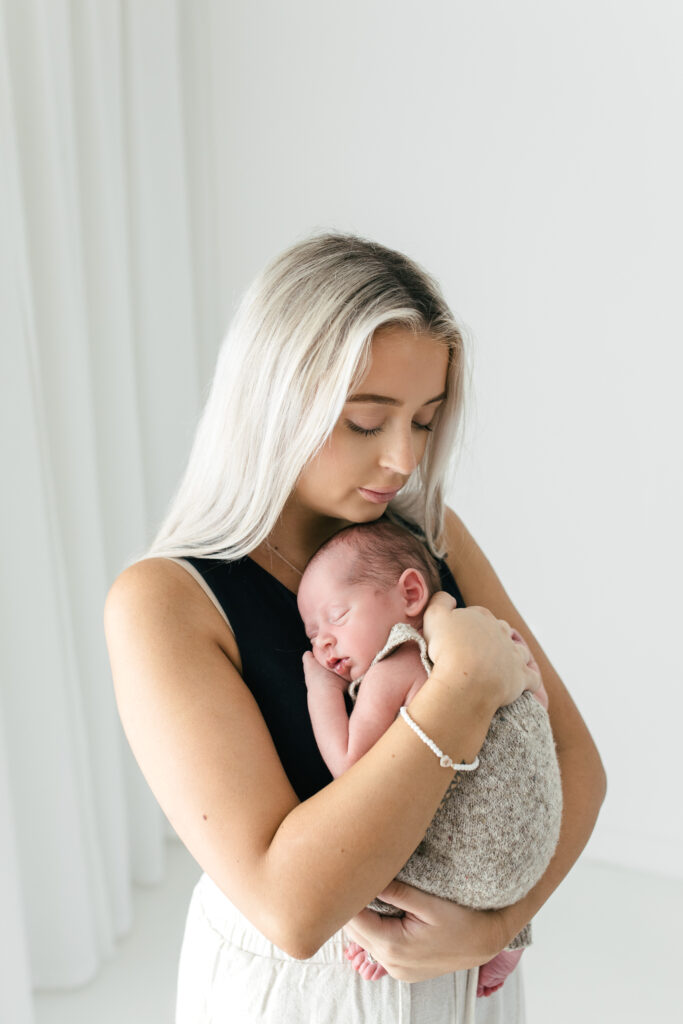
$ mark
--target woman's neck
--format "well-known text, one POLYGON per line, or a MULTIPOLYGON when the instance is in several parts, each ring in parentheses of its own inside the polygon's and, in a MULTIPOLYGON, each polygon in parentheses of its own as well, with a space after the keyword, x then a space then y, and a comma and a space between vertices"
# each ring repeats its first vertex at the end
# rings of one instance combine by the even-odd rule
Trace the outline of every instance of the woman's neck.
POLYGON ((288 559, 292 564, 303 570, 315 551, 328 539, 344 527, 351 525, 348 521, 321 515, 298 504, 294 499, 290 499, 284 508, 275 526, 268 537, 268 543, 288 559))
POLYGON ((250 553, 249 557, 267 571, 292 592, 297 593, 300 580, 307 563, 318 548, 331 536, 349 524, 347 521, 323 516, 303 508, 290 500, 282 512, 275 526, 266 540, 250 553))

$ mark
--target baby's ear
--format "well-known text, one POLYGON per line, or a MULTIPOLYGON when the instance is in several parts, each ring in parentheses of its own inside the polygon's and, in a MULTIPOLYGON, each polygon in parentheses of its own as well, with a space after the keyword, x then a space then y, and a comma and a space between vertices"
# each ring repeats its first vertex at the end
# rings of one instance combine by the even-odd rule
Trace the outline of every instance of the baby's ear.
POLYGON ((428 588, 424 577, 420 571, 414 568, 410 568, 403 571, 398 583, 398 587, 405 604, 406 615, 413 616, 421 615, 429 599, 428 588))

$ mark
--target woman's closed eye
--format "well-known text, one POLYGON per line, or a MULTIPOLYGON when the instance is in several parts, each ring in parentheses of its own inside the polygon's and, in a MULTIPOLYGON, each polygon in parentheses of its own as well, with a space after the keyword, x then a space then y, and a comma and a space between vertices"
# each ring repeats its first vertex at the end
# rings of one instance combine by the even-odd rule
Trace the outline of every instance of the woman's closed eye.
MULTIPOLYGON (((365 428, 351 421, 346 421, 347 426, 354 432, 366 437, 374 436, 380 433, 382 429, 382 426, 378 426, 373 428, 365 428)), ((422 424, 417 422, 413 422, 413 426, 416 430, 431 432, 433 429, 431 423, 427 424, 422 424)))

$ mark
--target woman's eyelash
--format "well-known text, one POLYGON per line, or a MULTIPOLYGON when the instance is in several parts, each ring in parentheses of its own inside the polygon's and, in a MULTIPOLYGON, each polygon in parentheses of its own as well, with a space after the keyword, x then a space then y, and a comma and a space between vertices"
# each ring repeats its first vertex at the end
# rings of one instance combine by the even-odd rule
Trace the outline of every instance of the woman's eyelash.
POLYGON ((352 431, 362 435, 366 437, 369 436, 373 436, 377 434, 381 431, 381 427, 379 427, 368 429, 363 428, 356 424, 351 421, 347 421, 347 425, 352 431))
MULTIPOLYGON (((374 428, 366 429, 351 421, 347 421, 347 425, 352 431, 360 434, 365 437, 374 436, 380 432, 382 428, 381 426, 374 428)), ((413 425, 416 429, 429 432, 433 431, 431 424, 425 424, 413 423, 413 425)))

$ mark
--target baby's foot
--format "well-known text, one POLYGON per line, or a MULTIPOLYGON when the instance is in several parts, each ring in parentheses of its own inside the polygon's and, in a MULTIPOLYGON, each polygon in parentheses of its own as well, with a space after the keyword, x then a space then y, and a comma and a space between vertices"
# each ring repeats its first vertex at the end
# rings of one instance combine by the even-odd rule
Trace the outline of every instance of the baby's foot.
POLYGON ((477 993, 477 997, 489 996, 503 985, 504 981, 515 968, 520 960, 523 950, 517 950, 503 951, 487 963, 480 966, 479 971, 477 993))
POLYGON ((371 981, 377 980, 387 973, 385 968, 380 964, 364 949, 354 942, 350 942, 345 951, 345 955, 354 969, 366 980, 371 981))

